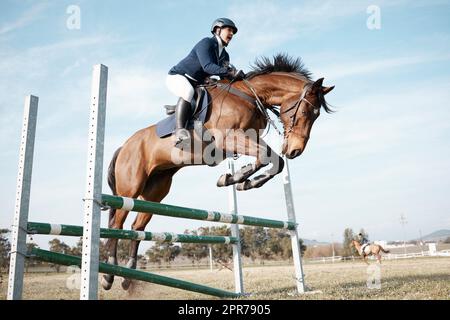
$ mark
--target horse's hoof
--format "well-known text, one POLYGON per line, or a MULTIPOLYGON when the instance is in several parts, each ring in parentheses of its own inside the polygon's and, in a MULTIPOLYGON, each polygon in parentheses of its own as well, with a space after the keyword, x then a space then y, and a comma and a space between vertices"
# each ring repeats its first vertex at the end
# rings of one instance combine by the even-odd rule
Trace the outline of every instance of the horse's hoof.
POLYGON ((110 290, 113 284, 113 278, 112 281, 108 281, 105 277, 107 276, 103 276, 101 280, 101 284, 104 290, 110 290))
POLYGON ((125 278, 121 283, 121 285, 124 290, 128 290, 132 282, 132 280, 131 279, 127 279, 125 278))
POLYGON ((228 186, 229 184, 229 179, 232 177, 231 174, 227 173, 220 176, 217 182, 217 187, 221 187, 228 186))
POLYGON ((252 188, 252 185, 250 180, 245 180, 245 181, 236 185, 236 190, 240 191, 244 191, 252 188))

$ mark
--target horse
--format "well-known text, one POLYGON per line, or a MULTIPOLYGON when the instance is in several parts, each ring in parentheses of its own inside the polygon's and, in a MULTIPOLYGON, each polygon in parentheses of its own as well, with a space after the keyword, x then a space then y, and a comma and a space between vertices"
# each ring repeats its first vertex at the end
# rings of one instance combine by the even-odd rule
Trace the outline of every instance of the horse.
MULTIPOLYGON (((218 188, 235 184, 238 191, 242 191, 260 187, 283 170, 284 160, 264 142, 259 133, 265 129, 268 123, 267 110, 274 109, 284 128, 282 152, 288 159, 297 158, 305 150, 313 124, 320 114, 321 107, 328 113, 334 112, 323 97, 335 87, 323 87, 323 78, 313 81, 310 73, 304 66, 300 58, 295 59, 285 54, 277 54, 272 59, 265 57, 257 59, 244 80, 234 81, 220 80, 221 86, 210 86, 207 90, 211 98, 210 106, 204 122, 204 129, 211 135, 215 151, 224 155, 237 154, 252 156, 256 158, 255 162, 246 165, 233 174, 222 174, 217 181, 218 188), (256 172, 269 164, 273 165, 260 175, 250 178, 256 172), (249 130, 259 131, 258 136, 246 135, 249 130), (261 109, 250 99, 244 97, 253 97, 253 101, 259 101, 261 109), (240 94, 233 94, 232 90, 240 92, 240 94)), ((175 146, 175 135, 163 138, 157 137, 155 125, 151 125, 136 132, 114 153, 108 169, 108 183, 114 195, 141 199, 160 203, 169 192, 174 174, 183 167, 190 165, 215 165, 202 160, 194 164, 186 160, 193 160, 198 154, 191 150, 181 150, 175 146)), ((129 211, 110 209, 109 216, 109 228, 122 229, 129 211)), ((143 231, 153 215, 145 213, 138 213, 132 225, 132 230, 143 231)), ((108 239, 106 245, 108 252, 107 263, 117 264, 117 247, 118 239, 108 239)), ((131 240, 127 267, 136 268, 139 240, 131 240)), ((107 290, 111 288, 114 279, 114 275, 104 275, 102 279, 102 287, 107 290)), ((121 284, 123 289, 128 290, 132 280, 124 279, 121 284)), ((192 142, 203 139, 193 134, 195 130, 191 130, 192 142)), ((202 141, 202 152, 209 146, 202 141)))
POLYGON ((389 250, 385 250, 381 245, 375 244, 368 244, 362 251, 362 246, 359 241, 353 239, 350 246, 354 246, 358 252, 363 258, 364 261, 368 266, 369 264, 367 260, 368 256, 373 255, 376 257, 378 263, 381 264, 381 256, 380 252, 387 253, 391 252, 389 250))

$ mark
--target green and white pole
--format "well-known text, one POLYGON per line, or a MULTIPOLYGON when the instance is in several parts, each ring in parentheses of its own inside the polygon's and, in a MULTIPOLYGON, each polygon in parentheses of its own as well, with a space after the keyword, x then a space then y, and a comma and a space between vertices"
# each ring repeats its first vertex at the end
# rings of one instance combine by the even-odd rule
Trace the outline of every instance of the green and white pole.
MULTIPOLYGON (((160 232, 162 233, 128 230, 100 228, 100 238, 128 239, 133 240, 170 242, 187 243, 223 244, 232 244, 237 243, 237 239, 234 237, 220 236, 200 236, 185 234, 177 234, 169 232, 160 232)), ((83 227, 74 225, 56 224, 33 222, 28 222, 28 233, 33 234, 53 235, 74 236, 83 236, 83 227)))
POLYGON ((238 224, 256 226, 260 226, 270 228, 274 228, 294 230, 296 226, 295 223, 288 221, 281 221, 256 217, 233 214, 221 213, 221 212, 183 207, 131 198, 102 194, 101 198, 103 205, 122 210, 140 212, 179 218, 183 218, 233 224, 238 224))
MULTIPOLYGON (((119 276, 162 285, 176 288, 191 291, 224 298, 238 298, 239 294, 186 281, 172 278, 160 275, 142 271, 105 263, 100 262, 96 267, 97 272, 99 271, 103 273, 119 276)), ((41 260, 52 263, 70 266, 75 265, 79 266, 83 263, 79 257, 33 248, 31 253, 41 260)))

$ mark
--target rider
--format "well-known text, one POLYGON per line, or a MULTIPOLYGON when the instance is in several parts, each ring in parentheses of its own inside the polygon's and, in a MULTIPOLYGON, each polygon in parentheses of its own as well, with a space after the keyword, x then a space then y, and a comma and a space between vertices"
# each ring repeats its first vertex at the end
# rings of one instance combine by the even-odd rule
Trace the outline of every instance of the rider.
POLYGON ((359 240, 361 245, 364 245, 369 243, 368 239, 361 233, 359 233, 358 236, 359 240))
POLYGON ((227 18, 218 18, 213 23, 211 28, 212 38, 207 37, 198 42, 187 56, 176 65, 171 68, 166 79, 166 84, 170 91, 179 97, 175 110, 176 128, 175 135, 177 139, 176 144, 185 142, 190 140, 190 134, 186 127, 188 121, 191 114, 191 101, 195 92, 194 87, 203 83, 206 78, 212 75, 238 80, 245 78, 244 71, 235 69, 229 62, 230 58, 225 48, 229 43, 238 30, 233 21, 227 18))

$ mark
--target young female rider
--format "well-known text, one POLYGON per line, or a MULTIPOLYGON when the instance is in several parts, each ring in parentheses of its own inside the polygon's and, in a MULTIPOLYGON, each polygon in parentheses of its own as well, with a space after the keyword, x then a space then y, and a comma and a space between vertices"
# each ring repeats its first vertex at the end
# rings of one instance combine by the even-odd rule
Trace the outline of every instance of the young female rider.
POLYGON ((166 79, 166 84, 170 91, 179 97, 175 110, 176 126, 175 135, 177 139, 176 145, 186 143, 190 138, 190 134, 186 127, 188 121, 191 114, 191 101, 194 95, 194 87, 203 83, 206 78, 212 75, 238 80, 243 79, 245 75, 242 70, 237 70, 229 64, 230 58, 225 48, 230 42, 238 30, 233 21, 226 18, 219 18, 214 21, 211 28, 212 38, 206 37, 198 42, 187 56, 176 65, 171 68, 166 79))

